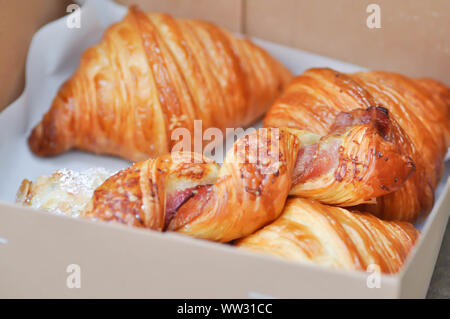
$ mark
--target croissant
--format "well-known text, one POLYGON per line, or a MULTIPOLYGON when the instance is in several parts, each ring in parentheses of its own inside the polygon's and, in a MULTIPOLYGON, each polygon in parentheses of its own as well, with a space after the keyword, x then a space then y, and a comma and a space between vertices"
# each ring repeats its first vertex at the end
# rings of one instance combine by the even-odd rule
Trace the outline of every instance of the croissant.
POLYGON ((78 69, 60 88, 49 110, 33 130, 28 140, 29 146, 34 153, 41 156, 52 156, 74 148, 92 152, 116 155, 132 161, 138 161, 168 153, 176 142, 172 140, 172 132, 178 128, 187 128, 192 134, 195 120, 202 120, 203 128, 215 127, 221 129, 245 126, 264 114, 291 78, 291 73, 265 51, 246 39, 238 38, 210 23, 196 20, 176 19, 167 14, 145 13, 132 6, 125 18, 107 29, 101 42, 83 53, 78 69))
MULTIPOLYGON (((308 130, 323 135, 331 129, 338 113, 342 111, 346 112, 358 108, 365 108, 378 105, 388 109, 394 121, 391 127, 390 139, 401 148, 401 152, 411 157, 416 166, 416 172, 399 190, 376 199, 376 205, 370 204, 359 208, 371 212, 384 219, 395 220, 416 221, 419 217, 424 216, 431 210, 434 200, 434 191, 442 174, 444 158, 450 143, 450 90, 445 85, 430 79, 411 79, 399 74, 378 71, 349 74, 345 74, 329 69, 311 69, 294 79, 268 112, 264 120, 264 125, 268 127, 289 127, 308 130)), ((352 118, 341 116, 342 125, 351 124, 352 118)), ((387 160, 387 155, 381 152, 376 155, 387 160)))
POLYGON ((401 187, 414 171, 414 165, 407 156, 400 153, 397 146, 384 137, 392 124, 385 110, 375 107, 352 112, 355 122, 348 126, 336 126, 336 131, 322 137, 305 131, 290 129, 260 129, 238 140, 227 154, 222 167, 200 154, 187 152, 176 152, 140 162, 111 176, 93 192, 92 198, 81 214, 85 217, 116 222, 159 231, 170 230, 205 239, 226 242, 248 235, 277 218, 282 211, 288 194, 313 198, 325 203, 345 206, 371 202, 377 197, 401 187), (376 157, 377 152, 383 152, 390 157, 389 161, 376 157))
POLYGON ((419 232, 410 224, 406 222, 384 221, 370 214, 350 212, 345 209, 321 204, 309 199, 292 198, 287 201, 284 211, 277 220, 253 234, 240 240, 235 244, 240 248, 276 256, 298 262, 306 262, 336 268, 354 270, 370 270, 369 265, 377 265, 382 273, 394 273, 399 271, 419 236, 419 232))

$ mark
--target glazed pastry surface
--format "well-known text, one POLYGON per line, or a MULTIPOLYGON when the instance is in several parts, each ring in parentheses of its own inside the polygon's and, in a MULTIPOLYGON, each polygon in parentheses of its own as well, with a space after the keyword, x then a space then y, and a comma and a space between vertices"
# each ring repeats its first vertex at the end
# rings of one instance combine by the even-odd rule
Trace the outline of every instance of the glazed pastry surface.
POLYGON ((28 140, 31 151, 40 156, 53 156, 74 148, 92 152, 116 155, 132 161, 139 161, 168 153, 177 141, 178 134, 173 132, 178 128, 185 128, 192 134, 195 120, 201 120, 203 130, 212 127, 222 130, 226 128, 245 127, 263 115, 291 78, 291 73, 265 51, 247 39, 235 37, 227 31, 213 24, 198 20, 176 19, 167 14, 145 13, 132 6, 125 18, 107 29, 100 43, 84 52, 77 70, 60 88, 49 110, 33 130, 28 140))
POLYGON ((170 230, 205 239, 226 242, 248 235, 277 218, 282 211, 288 194, 316 199, 324 203, 342 206, 352 206, 373 201, 377 197, 400 188, 414 171, 415 167, 410 158, 402 154, 398 146, 387 138, 392 122, 384 109, 372 107, 366 110, 357 110, 345 115, 354 118, 351 124, 336 123, 335 130, 323 137, 305 131, 293 129, 260 129, 238 140, 227 154, 222 166, 199 154, 186 152, 176 152, 140 162, 113 175, 97 188, 82 213, 84 217, 122 223, 127 225, 161 231, 170 230), (375 155, 380 151, 390 157, 389 162, 375 155))
POLYGON ((384 221, 368 213, 350 212, 345 209, 321 204, 313 200, 297 198, 293 198, 288 200, 282 214, 277 220, 253 234, 237 242, 238 247, 295 261, 317 264, 334 268, 354 270, 369 270, 373 272, 375 268, 367 268, 371 265, 375 265, 382 273, 394 273, 400 270, 419 236, 419 232, 410 224, 406 222, 384 221))
POLYGON ((84 211, 92 196, 95 189, 101 185, 107 178, 114 174, 114 172, 101 168, 92 168, 80 172, 68 169, 60 169, 49 175, 44 175, 37 178, 35 182, 24 179, 17 193, 16 202, 25 206, 29 206, 38 209, 43 209, 56 214, 78 217, 84 211))
MULTIPOLYGON (((378 71, 346 74, 329 69, 311 69, 294 79, 268 112, 264 120, 265 127, 288 127, 307 130, 321 135, 326 134, 331 130, 336 117, 340 112, 373 106, 380 106, 388 110, 394 124, 390 129, 389 138, 402 148, 402 153, 409 155, 416 166, 416 172, 401 189, 377 199, 376 205, 365 205, 360 209, 369 211, 384 219, 414 221, 425 215, 431 210, 434 200, 434 191, 443 172, 444 157, 450 144, 450 90, 445 85, 430 79, 412 79, 399 74, 378 71)), ((345 125, 352 122, 351 117, 341 116, 340 122, 345 125)), ((376 156, 389 159, 385 154, 381 153, 376 156)))
POLYGON ((313 198, 329 204, 349 206, 371 201, 375 198, 401 187, 413 172, 415 168, 409 157, 402 154, 395 144, 385 138, 385 134, 392 124, 386 112, 379 108, 353 111, 354 122, 350 125, 339 125, 334 132, 322 137, 315 136, 307 132, 291 129, 261 129, 238 140, 227 154, 222 167, 199 155, 188 153, 175 153, 135 164, 111 177, 95 190, 90 207, 84 216, 110 221, 114 221, 148 229, 177 231, 194 237, 217 241, 226 242, 248 235, 277 218, 282 211, 288 194, 313 198), (389 162, 377 157, 377 151, 390 155, 389 162), (352 161, 357 156, 361 162, 352 161))

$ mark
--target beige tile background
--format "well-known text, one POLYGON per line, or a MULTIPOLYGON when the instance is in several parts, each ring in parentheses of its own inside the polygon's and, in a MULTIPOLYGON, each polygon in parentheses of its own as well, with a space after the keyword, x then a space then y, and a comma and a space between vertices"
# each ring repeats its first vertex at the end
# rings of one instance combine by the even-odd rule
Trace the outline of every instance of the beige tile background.
MULTIPOLYGON (((144 10, 152 11, 167 12, 179 17, 199 18, 212 21, 235 32, 239 32, 288 45, 375 69, 382 69, 400 72, 412 76, 428 76, 441 80, 450 86, 450 0, 276 0, 115 0, 126 5, 138 3, 144 10), (381 29, 369 29, 366 25, 366 20, 369 14, 366 9, 369 3, 378 3, 381 9, 381 29)), ((12 1, 0 0, 0 109, 12 102, 23 91, 25 59, 31 37, 38 28, 49 21, 65 14, 67 4, 74 1, 58 0, 20 0, 12 1)))
POLYGON ((262 0, 245 0, 246 19, 244 28, 247 34, 307 50, 371 68, 395 71, 412 76, 427 76, 439 79, 450 85, 450 1, 446 0, 336 0, 284 0, 280 1, 262 0), (370 3, 378 3, 381 10, 381 29, 369 29, 366 24, 366 20, 369 15, 365 10, 370 3))
POLYGON ((65 14, 66 4, 66 0, 18 0, 12 1, 0 0, 0 111, 18 97, 23 90, 25 77, 25 59, 32 36, 38 28, 50 21, 55 19, 65 14))
POLYGON ((211 21, 216 23, 226 28, 235 32, 241 32, 243 23, 243 8, 244 2, 241 0, 116 0, 116 2, 126 5, 138 4, 143 9, 147 11, 166 12, 178 17, 182 17, 200 19, 211 21))

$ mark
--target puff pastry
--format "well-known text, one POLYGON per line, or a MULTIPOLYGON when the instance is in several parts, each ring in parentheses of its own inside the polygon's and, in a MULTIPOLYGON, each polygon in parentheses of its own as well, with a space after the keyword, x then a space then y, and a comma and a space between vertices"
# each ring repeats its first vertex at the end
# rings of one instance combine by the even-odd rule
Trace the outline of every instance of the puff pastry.
POLYGON ((419 236, 419 232, 410 224, 406 222, 383 221, 368 213, 362 213, 350 212, 345 209, 324 205, 309 199, 292 198, 287 201, 286 206, 281 216, 277 220, 253 234, 237 242, 238 247, 299 262, 311 263, 336 268, 354 270, 368 270, 369 265, 377 265, 382 273, 394 273, 399 271, 419 236))
POLYGON ((113 154, 133 161, 143 160, 167 153, 177 141, 172 139, 172 132, 177 128, 186 128, 192 133, 195 120, 202 120, 203 129, 214 127, 221 129, 246 126, 264 114, 291 78, 291 73, 265 51, 246 39, 235 37, 225 30, 210 23, 197 20, 176 19, 166 14, 145 13, 132 6, 125 18, 107 29, 101 42, 83 53, 78 69, 60 88, 49 110, 38 125, 32 131, 28 141, 32 151, 39 156, 51 156, 75 148, 97 153, 113 154))
POLYGON ((335 131, 323 137, 304 131, 292 129, 261 129, 238 140, 227 154, 222 167, 197 153, 177 152, 140 162, 111 176, 94 191, 92 198, 83 211, 85 217, 117 222, 138 227, 162 231, 170 230, 205 239, 226 242, 248 235, 277 218, 282 211, 288 194, 299 195, 319 200, 324 203, 346 206, 369 202, 374 198, 401 187, 414 171, 414 165, 408 157, 403 155, 395 144, 386 139, 386 134, 392 124, 385 110, 376 107, 352 112, 354 122, 350 125, 337 125, 335 131), (389 161, 376 157, 378 151, 389 155, 389 161))
POLYGON ((35 182, 24 179, 17 193, 16 202, 25 206, 29 206, 38 209, 43 209, 59 215, 64 215, 72 217, 79 217, 86 207, 90 200, 95 189, 101 185, 110 176, 115 172, 102 168, 92 168, 80 172, 68 169, 59 169, 52 174, 38 177, 35 182))
MULTIPOLYGON (((401 148, 403 153, 411 157, 416 166, 416 172, 400 190, 377 199, 376 205, 365 205, 361 209, 369 211, 384 219, 415 221, 420 215, 425 216, 431 209, 434 199, 434 191, 443 171, 443 163, 450 141, 450 90, 445 85, 430 79, 411 79, 399 74, 380 71, 346 74, 329 69, 311 69, 295 78, 269 111, 264 121, 266 127, 289 127, 308 130, 323 135, 331 129, 338 112, 373 106, 381 106, 388 109, 394 121, 389 135, 393 142, 401 148)), ((342 122, 352 122, 351 118, 340 117, 342 122)), ((376 155, 384 159, 386 154, 381 153, 376 155)))

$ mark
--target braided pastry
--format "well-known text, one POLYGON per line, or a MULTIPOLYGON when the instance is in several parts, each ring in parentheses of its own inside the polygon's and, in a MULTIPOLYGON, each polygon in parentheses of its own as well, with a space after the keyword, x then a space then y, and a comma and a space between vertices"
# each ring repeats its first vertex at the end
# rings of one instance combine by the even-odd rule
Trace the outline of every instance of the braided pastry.
POLYGON ((292 129, 261 129, 238 140, 227 154, 222 167, 199 154, 184 152, 169 154, 138 163, 113 175, 94 191, 91 202, 86 205, 85 217, 118 222, 147 229, 175 231, 204 239, 226 242, 248 235, 277 218, 283 209, 288 194, 313 198, 325 203, 346 206, 368 202, 402 186, 414 170, 414 165, 409 158, 400 153, 397 146, 385 138, 392 124, 385 110, 373 107, 366 110, 357 110, 352 113, 353 125, 336 125, 335 131, 323 137, 304 131, 292 129), (389 161, 376 157, 379 151, 390 157, 389 161))
POLYGON ((42 120, 33 130, 28 141, 32 151, 39 156, 51 156, 76 148, 93 152, 112 154, 134 161, 138 161, 168 153, 176 142, 172 140, 172 132, 177 128, 187 128, 192 134, 195 120, 202 120, 203 129, 214 127, 224 130, 228 127, 245 127, 264 114, 291 78, 290 72, 263 50, 247 40, 235 37, 228 32, 210 23, 196 20, 176 19, 166 14, 145 13, 132 6, 125 18, 107 29, 101 43, 83 52, 78 70, 60 88, 49 111, 45 114, 42 120))
MULTIPOLYGON (((377 199, 376 205, 365 205, 360 209, 372 212, 381 218, 414 221, 422 214, 424 216, 430 211, 434 201, 434 191, 443 171, 443 160, 450 142, 450 90, 442 84, 430 79, 411 79, 401 75, 387 72, 370 72, 350 74, 343 74, 330 69, 312 69, 295 78, 269 111, 264 121, 266 127, 289 127, 308 130, 323 135, 331 129, 336 116, 339 112, 379 105, 388 109, 394 120, 389 136, 391 140, 401 148, 401 152, 410 156, 417 167, 416 172, 400 190, 377 199)), ((350 124, 352 119, 341 116, 340 122, 350 124)), ((379 158, 385 158, 385 154, 379 153, 379 158)))
POLYGON ((369 265, 378 265, 382 273, 394 273, 399 271, 420 234, 411 224, 404 222, 383 221, 368 213, 350 212, 345 209, 324 205, 312 200, 296 198, 288 199, 282 214, 277 220, 253 234, 238 241, 236 246, 300 262, 307 262, 337 268, 355 270, 367 270, 369 265))

